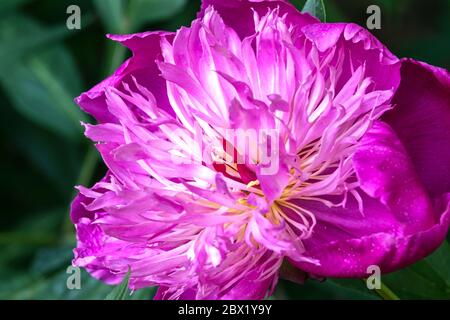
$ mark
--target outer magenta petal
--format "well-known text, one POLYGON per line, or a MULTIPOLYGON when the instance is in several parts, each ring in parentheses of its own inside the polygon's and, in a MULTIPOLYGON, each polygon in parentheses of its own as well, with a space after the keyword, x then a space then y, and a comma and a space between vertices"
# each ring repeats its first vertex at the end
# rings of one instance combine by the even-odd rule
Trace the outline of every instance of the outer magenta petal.
POLYGON ((395 131, 406 148, 421 180, 429 192, 433 195, 439 195, 450 191, 450 73, 443 69, 409 59, 403 59, 401 68, 402 78, 400 86, 394 98, 395 108, 384 116, 383 120, 390 124, 395 131))
POLYGON ((436 249, 445 238, 450 221, 449 203, 450 194, 432 202, 418 177, 405 149, 393 131, 387 124, 375 122, 373 128, 366 134, 354 156, 353 161, 361 188, 366 193, 361 195, 362 209, 356 200, 350 199, 345 208, 328 208, 322 204, 312 204, 302 203, 301 205, 314 212, 317 220, 317 225, 311 238, 304 241, 307 255, 318 260, 320 264, 299 263, 295 264, 304 270, 320 276, 337 277, 361 277, 367 275, 367 266, 378 265, 383 273, 393 271, 406 266, 424 257, 436 249))
MULTIPOLYGON (((438 224, 419 232, 407 235, 402 235, 389 232, 381 232, 357 238, 351 238, 343 240, 336 240, 308 249, 309 254, 320 261, 320 265, 316 265, 305 263, 296 264, 302 269, 313 274, 330 277, 364 277, 368 276, 367 267, 371 265, 378 265, 383 273, 394 271, 404 267, 425 257, 438 247, 446 237, 450 220, 450 206, 447 206, 438 224)), ((445 202, 450 203, 450 196, 448 196, 445 202)))
POLYGON ((361 188, 370 196, 377 199, 389 209, 404 226, 406 233, 419 231, 437 222, 433 213, 432 204, 426 191, 417 176, 414 167, 411 162, 409 155, 399 139, 393 131, 387 124, 377 121, 364 137, 353 158, 354 165, 361 188))
POLYGON ((274 0, 265 1, 259 0, 229 0, 225 1, 221 0, 203 0, 200 13, 197 17, 202 18, 208 6, 213 6, 222 18, 226 25, 232 28, 238 33, 241 38, 254 34, 253 9, 260 15, 258 16, 263 16, 267 13, 269 9, 274 9, 278 7, 280 11, 280 16, 287 14, 287 22, 300 27, 305 25, 320 22, 316 19, 308 14, 301 14, 293 5, 286 1, 274 0))
POLYGON ((119 88, 124 83, 132 85, 133 81, 132 76, 142 85, 146 86, 154 95, 158 103, 158 106, 166 110, 171 110, 167 97, 165 81, 159 75, 159 70, 156 65, 155 61, 161 53, 160 42, 162 36, 171 37, 173 33, 167 32, 146 32, 129 35, 109 35, 108 37, 128 47, 133 52, 133 56, 125 62, 109 77, 104 80, 88 91, 76 98, 75 101, 83 110, 95 117, 98 122, 117 122, 116 118, 108 111, 105 95, 105 89, 110 87, 119 88))

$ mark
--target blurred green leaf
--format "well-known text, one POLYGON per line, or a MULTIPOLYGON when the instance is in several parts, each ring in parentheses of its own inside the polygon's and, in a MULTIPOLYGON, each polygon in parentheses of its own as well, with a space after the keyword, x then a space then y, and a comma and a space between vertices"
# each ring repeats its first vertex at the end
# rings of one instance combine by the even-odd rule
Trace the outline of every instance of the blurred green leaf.
MULTIPOLYGON (((382 281, 391 290, 402 299, 450 299, 450 245, 445 241, 440 248, 431 255, 409 267, 393 273, 382 276, 382 281)), ((285 298, 306 299, 371 299, 378 298, 376 292, 368 289, 363 279, 333 279, 333 278, 321 283, 309 280, 303 285, 295 287, 293 283, 282 282, 280 287, 277 291, 275 297, 279 299, 280 296, 285 298)))
MULTIPOLYGON (((56 209, 43 212, 35 212, 33 216, 14 227, 11 231, 6 232, 4 231, 0 232, 0 299, 11 299, 19 295, 30 293, 30 287, 34 281, 43 277, 42 273, 44 270, 37 272, 30 270, 24 269, 23 264, 28 265, 30 258, 34 256, 36 252, 40 252, 37 246, 48 245, 50 242, 55 243, 57 240, 57 227, 61 221, 62 213, 66 213, 66 209, 56 209), (47 239, 51 240, 49 243, 47 239)), ((61 264, 61 258, 60 260, 57 264, 61 264)), ((69 254, 72 251, 68 249, 69 254)))
POLYGON ((131 272, 130 273, 130 269, 120 284, 113 289, 106 297, 105 300, 125 300, 129 294, 128 286, 131 272))
POLYGON ((326 13, 325 6, 323 2, 323 0, 307 0, 302 10, 302 12, 311 14, 313 16, 319 19, 320 21, 325 22, 326 20, 326 13))
POLYGON ((355 290, 363 295, 370 295, 376 297, 380 297, 386 300, 399 300, 399 297, 388 287, 382 281, 380 289, 374 289, 372 290, 367 287, 366 279, 350 279, 338 278, 329 279, 329 281, 340 286, 350 289, 355 290))
POLYGON ((450 245, 446 240, 438 250, 437 250, 423 261, 435 272, 437 281, 442 281, 447 287, 447 289, 450 289, 450 245))
POLYGON ((341 288, 346 288, 344 289, 350 290, 355 293, 362 298, 379 299, 379 297, 375 291, 373 290, 369 290, 364 279, 353 279, 334 278, 326 280, 341 288))
MULTIPOLYGON (((16 225, 13 231, 0 231, 0 245, 11 245, 16 248, 20 245, 39 245, 51 243, 55 241, 58 235, 57 231, 57 227, 61 222, 63 214, 68 210, 64 208, 56 208, 41 212, 34 212, 34 215, 30 218, 21 222, 20 224, 16 225)), ((3 255, 0 255, 0 265, 5 262, 3 255)))
POLYGON ((23 115, 35 122, 68 138, 78 140, 82 131, 80 121, 88 121, 87 117, 76 106, 72 100, 73 94, 70 94, 64 86, 62 77, 71 76, 63 70, 58 74, 52 73, 48 62, 38 57, 33 57, 17 67, 8 74, 0 75, 0 81, 18 111, 23 115))
MULTIPOLYGON (((42 184, 49 182, 53 184, 59 198, 66 199, 68 193, 72 192, 76 177, 80 167, 80 159, 79 148, 76 144, 64 139, 62 136, 58 136, 47 130, 43 130, 32 122, 22 117, 20 113, 15 112, 13 108, 5 108, 2 112, 2 117, 0 117, 0 133, 8 143, 10 150, 4 152, 15 153, 21 156, 29 169, 35 168, 47 180, 39 182, 42 184)), ((51 67, 56 67, 64 61, 58 61, 51 67)), ((29 171, 28 169, 28 175, 32 176, 29 171)))
POLYGON ((38 275, 41 274, 47 274, 69 266, 73 257, 73 253, 72 251, 74 244, 67 245, 62 245, 54 247, 44 247, 37 251, 34 258, 30 268, 30 273, 38 275))
POLYGON ((431 255, 409 267, 382 277, 382 281, 388 285, 401 299, 450 299, 450 284, 449 280, 450 266, 450 245, 445 241, 440 248, 431 255))
POLYGON ((129 18, 131 22, 131 26, 133 31, 138 30, 142 25, 150 23, 154 23, 160 21, 168 19, 181 11, 186 4, 188 0, 135 0, 130 2, 130 7, 129 18))
POLYGON ((1 15, 15 9, 21 5, 25 4, 26 3, 31 1, 29 0, 2 0, 0 3, 0 15, 1 15))
POLYGON ((68 34, 66 27, 44 28, 28 17, 20 14, 14 14, 1 22, 0 39, 2 43, 0 50, 0 72, 0 80, 18 111, 33 121, 67 137, 78 138, 81 131, 79 120, 87 121, 87 117, 73 104, 73 97, 79 94, 82 89, 80 74, 70 54, 60 45, 49 46, 47 44, 60 40, 68 34))
MULTIPOLYGON (((72 253, 73 244, 60 246, 44 247, 36 251, 30 270, 18 272, 16 265, 10 266, 3 264, 0 258, 0 277, 2 280, 0 283, 0 299, 56 299, 60 300, 73 299, 98 299, 111 291, 111 286, 106 285, 90 276, 85 270, 81 269, 81 288, 71 290, 67 288, 67 280, 69 275, 66 272, 67 267, 71 265, 72 253)), ((16 252, 22 247, 15 247, 16 252)))
MULTIPOLYGON (((68 138, 75 140, 80 139, 81 127, 79 122, 88 120, 85 114, 74 104, 73 99, 81 90, 81 82, 79 73, 68 51, 60 47, 51 47, 44 50, 25 55, 32 47, 25 45, 20 46, 16 44, 13 49, 3 50, 7 45, 0 49, 0 55, 5 54, 14 56, 25 56, 19 61, 13 61, 14 67, 6 72, 0 73, 0 82, 18 111, 32 121, 68 138)), ((10 21, 9 26, 10 32, 6 38, 11 37, 14 29, 18 38, 18 43, 26 42, 33 38, 35 45, 40 42, 35 40, 43 38, 50 40, 47 36, 42 36, 45 32, 33 21, 22 16, 19 20, 10 21)))
POLYGON ((344 284, 333 280, 335 279, 327 279, 326 281, 320 282, 313 280, 308 280, 302 285, 283 280, 279 281, 275 292, 272 299, 280 300, 299 299, 304 300, 327 299, 347 299, 356 300, 379 299, 379 297, 374 293, 362 288, 365 285, 359 280, 355 279, 349 280, 351 282, 344 284))
MULTIPOLYGON (((20 274, 16 274, 9 280, 3 282, 0 286, 0 298, 3 299, 47 299, 68 300, 77 299, 84 300, 97 299, 111 290, 110 287, 93 278, 83 270, 81 272, 81 289, 68 290, 66 283, 68 275, 64 268, 55 273, 47 275, 36 275, 24 273, 20 274)), ((10 275, 13 271, 9 270, 10 275)))
POLYGON ((124 12, 125 8, 125 0, 94 0, 94 4, 108 33, 123 33, 125 28, 126 20, 124 12))
POLYGON ((125 33, 138 32, 141 27, 145 24, 160 22, 168 19, 181 11, 183 7, 187 4, 187 0, 115 0, 95 0, 94 3, 97 10, 102 20, 104 26, 109 33, 125 33))
POLYGON ((69 35, 68 30, 65 25, 51 28, 43 28, 31 19, 21 14, 14 14, 0 20, 0 73, 5 73, 14 67, 16 63, 28 53, 33 50, 36 50, 56 41, 60 40, 69 35))
POLYGON ((131 295, 130 300, 151 300, 155 294, 156 292, 156 287, 148 287, 150 288, 145 288, 134 291, 131 295))
POLYGON ((200 0, 196 0, 194 1, 186 1, 186 4, 181 11, 169 19, 167 19, 158 24, 160 30, 165 30, 174 32, 178 30, 182 26, 189 26, 198 13, 200 5, 200 0))
POLYGON ((76 174, 79 168, 79 157, 76 146, 61 138, 41 131, 30 125, 26 126, 27 125, 16 124, 17 130, 11 128, 8 133, 12 142, 14 142, 17 149, 27 160, 29 165, 34 167, 47 177, 49 181, 57 187, 58 195, 66 198, 68 192, 72 192, 76 177, 76 174), (62 161, 63 154, 66 160, 62 161))
POLYGON ((33 233, 17 231, 13 232, 0 232, 0 245, 7 243, 14 243, 17 245, 38 245, 36 246, 48 244, 55 243, 57 239, 53 236, 37 232, 33 233))
MULTIPOLYGON (((24 272, 20 273, 12 269, 4 269, 0 270, 0 276, 3 280, 0 284, 0 299, 32 299, 79 300, 97 300, 101 297, 107 295, 111 290, 111 286, 105 284, 89 275, 84 269, 81 269, 81 289, 68 289, 66 284, 68 275, 65 269, 70 265, 69 261, 63 268, 52 274, 42 274, 38 275, 24 272)), ((155 293, 155 287, 137 290, 126 298, 130 300, 148 300, 152 299, 155 293)))

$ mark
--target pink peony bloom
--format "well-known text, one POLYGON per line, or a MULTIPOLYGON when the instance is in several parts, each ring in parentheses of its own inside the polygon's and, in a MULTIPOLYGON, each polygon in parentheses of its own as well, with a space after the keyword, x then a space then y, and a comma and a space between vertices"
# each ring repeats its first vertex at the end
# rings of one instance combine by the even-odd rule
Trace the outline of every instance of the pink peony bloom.
POLYGON ((73 264, 86 268, 93 276, 111 284, 119 283, 130 266, 132 289, 158 285, 157 299, 261 299, 271 293, 276 284, 280 267, 285 260, 304 271, 320 277, 365 277, 369 265, 378 265, 382 272, 391 272, 421 259, 436 249, 445 237, 449 226, 450 180, 450 77, 446 70, 411 60, 399 60, 366 30, 354 24, 320 22, 283 1, 204 0, 198 19, 174 33, 160 32, 108 36, 133 50, 133 55, 114 74, 76 99, 79 106, 98 120, 98 125, 85 124, 86 136, 93 140, 109 170, 105 177, 91 188, 79 187, 79 194, 72 204, 72 221, 76 226, 78 243, 73 264))

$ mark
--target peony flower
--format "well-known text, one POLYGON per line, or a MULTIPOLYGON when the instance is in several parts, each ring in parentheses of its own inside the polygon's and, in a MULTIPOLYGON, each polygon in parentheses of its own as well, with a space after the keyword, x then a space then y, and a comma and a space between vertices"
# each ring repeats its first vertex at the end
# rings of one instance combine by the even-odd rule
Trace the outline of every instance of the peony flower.
POLYGON ((106 176, 91 188, 78 186, 79 194, 72 204, 71 215, 77 234, 74 264, 86 268, 94 277, 115 285, 131 269, 130 288, 159 286, 157 299, 264 299, 275 288, 281 264, 286 261, 303 271, 319 277, 365 277, 369 265, 378 265, 382 272, 391 272, 421 259, 436 249, 445 237, 449 226, 450 177, 450 77, 446 70, 408 59, 399 60, 366 30, 354 24, 320 22, 284 1, 204 0, 198 18, 175 33, 159 32, 108 36, 132 50, 133 54, 114 74, 76 99, 81 108, 96 118, 98 125, 84 124, 87 137, 94 141, 108 169, 106 176))

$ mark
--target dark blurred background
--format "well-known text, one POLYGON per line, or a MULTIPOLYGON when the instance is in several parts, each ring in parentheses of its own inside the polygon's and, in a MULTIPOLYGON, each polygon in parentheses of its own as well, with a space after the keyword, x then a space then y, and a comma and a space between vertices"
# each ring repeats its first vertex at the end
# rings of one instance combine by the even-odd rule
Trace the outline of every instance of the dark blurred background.
MULTIPOLYGON (((1 0, 0 5, 0 186, 0 299, 103 299, 111 288, 98 282, 82 272, 81 290, 68 290, 66 286, 67 272, 75 242, 74 231, 69 219, 69 204, 74 194, 74 184, 90 185, 105 173, 105 169, 88 140, 83 136, 80 121, 93 122, 73 104, 73 98, 97 83, 114 70, 129 54, 126 50, 105 38, 105 33, 129 33, 150 30, 175 30, 182 25, 189 25, 200 6, 200 1, 184 0, 1 0), (81 8, 81 30, 66 29, 67 7, 74 4, 81 8)), ((368 1, 324 0, 327 11, 327 22, 355 22, 365 27, 367 17, 366 10, 369 5, 376 4, 381 8, 381 30, 371 31, 398 57, 410 57, 449 69, 450 63, 450 0, 372 0, 368 1)), ((401 298, 450 298, 450 249, 445 243, 435 254, 411 267, 382 278, 386 285, 401 298)), ((273 297, 279 299, 340 298, 363 299, 379 299, 377 295, 366 289, 363 281, 329 279, 323 283, 311 281, 302 287, 282 281, 273 297)), ((149 299, 154 291, 149 289, 133 294, 132 299, 149 299)), ((294 4, 301 8, 305 0, 294 0, 294 4)))

